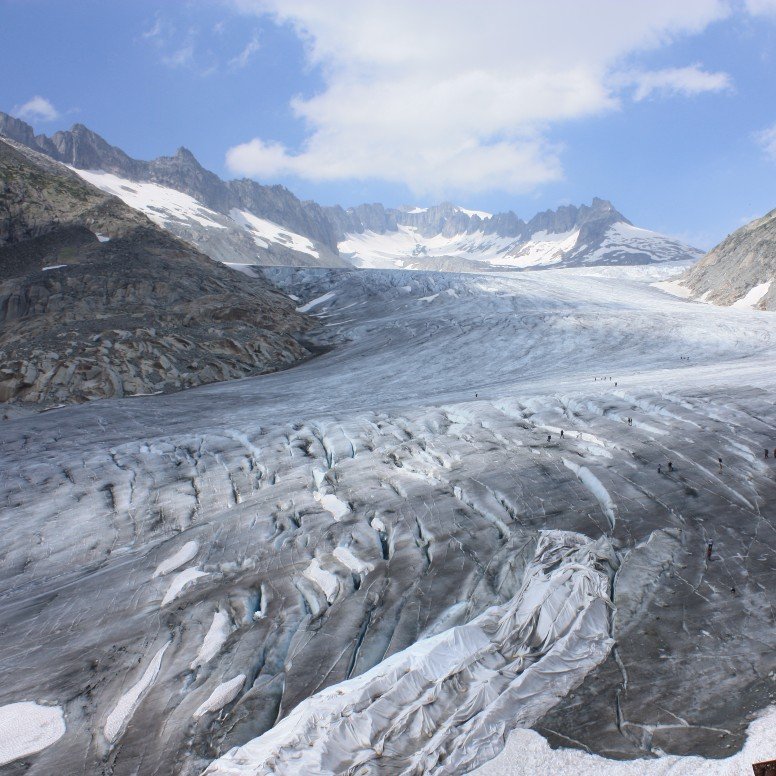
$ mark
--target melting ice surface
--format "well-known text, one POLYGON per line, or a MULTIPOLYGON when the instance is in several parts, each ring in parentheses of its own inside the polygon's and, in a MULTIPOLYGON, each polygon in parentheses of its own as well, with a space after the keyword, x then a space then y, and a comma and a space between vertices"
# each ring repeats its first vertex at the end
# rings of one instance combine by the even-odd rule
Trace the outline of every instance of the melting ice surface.
POLYGON ((0 753, 31 776, 100 773, 108 762, 116 773, 342 772, 342 762, 357 763, 364 773, 463 773, 482 766, 494 773, 559 772, 685 773, 706 768, 717 776, 746 772, 748 760, 770 758, 768 705, 776 693, 774 554, 776 351, 771 313, 689 303, 649 286, 670 268, 606 268, 511 275, 455 275, 377 271, 270 270, 283 291, 310 308, 337 346, 289 371, 175 394, 67 408, 0 424, 0 629, 0 710, 27 703, 49 715, 56 738, 36 716, 12 715, 11 734, 0 729, 0 753))

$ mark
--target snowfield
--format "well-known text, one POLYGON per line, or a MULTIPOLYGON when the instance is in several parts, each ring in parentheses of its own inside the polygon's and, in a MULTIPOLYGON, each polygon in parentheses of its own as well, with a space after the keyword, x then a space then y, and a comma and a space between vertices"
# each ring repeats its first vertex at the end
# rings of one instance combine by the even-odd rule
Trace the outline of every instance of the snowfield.
MULTIPOLYGON (((641 264, 687 260, 687 254, 693 251, 676 240, 624 222, 617 222, 608 228, 598 249, 582 256, 587 246, 580 242, 580 229, 559 233, 537 231, 527 239, 487 234, 482 231, 463 233, 449 237, 439 234, 429 237, 425 236, 414 226, 399 225, 398 231, 350 233, 338 245, 341 254, 357 267, 388 269, 423 269, 422 261, 431 258, 451 257, 479 262, 491 267, 512 267, 524 269, 541 269, 562 263, 586 265, 605 264, 641 264)), ((487 213, 475 213, 488 218, 487 213)), ((459 208, 469 215, 476 214, 459 208)), ((702 254, 694 251, 695 258, 702 254)), ((409 212, 423 212, 417 209, 409 212)))
POLYGON ((678 268, 667 264, 460 275, 428 272, 273 268, 265 273, 319 319, 326 353, 284 372, 167 395, 99 402, 8 420, 0 426, 0 629, 0 751, 12 774, 339 774, 357 766, 362 773, 504 774, 751 774, 752 762, 776 757, 776 586, 776 387, 775 313, 694 304, 654 286, 678 268))
MULTIPOLYGON (((185 238, 191 238, 190 228, 243 231, 258 248, 267 248, 273 245, 308 255, 316 259, 320 258, 320 253, 312 241, 275 223, 239 209, 232 209, 228 216, 210 209, 190 195, 155 183, 130 180, 99 170, 84 170, 72 167, 73 171, 85 180, 100 189, 121 199, 128 205, 142 212, 157 225, 185 238)), ((101 241, 108 239, 98 235, 101 241)))

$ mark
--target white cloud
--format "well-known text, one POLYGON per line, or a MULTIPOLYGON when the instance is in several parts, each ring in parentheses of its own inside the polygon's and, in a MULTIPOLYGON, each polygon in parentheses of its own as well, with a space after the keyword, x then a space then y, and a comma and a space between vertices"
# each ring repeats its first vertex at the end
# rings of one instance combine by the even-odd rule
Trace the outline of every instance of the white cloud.
MULTIPOLYGON (((320 67, 326 87, 312 98, 294 98, 291 107, 308 128, 307 140, 297 152, 259 138, 229 150, 226 158, 235 173, 271 177, 288 173, 313 180, 374 179, 407 184, 418 194, 470 192, 493 188, 521 192, 562 177, 560 149, 548 140, 548 129, 554 124, 619 109, 626 93, 621 73, 632 73, 632 55, 665 45, 681 36, 700 33, 708 24, 731 13, 729 0, 491 0, 485 4, 462 0, 391 0, 232 0, 242 12, 272 15, 278 23, 290 23, 305 42, 309 64, 320 67)), ((694 67, 639 73, 635 95, 671 93, 685 94, 728 86, 727 76, 694 67)))
POLYGON ((53 121, 59 118, 60 114, 51 102, 42 96, 36 95, 20 106, 16 106, 12 109, 12 113, 19 118, 31 121, 37 121, 48 122, 53 121))
POLYGON ((241 69, 246 67, 252 57, 260 48, 260 43, 258 33, 254 33, 251 39, 242 50, 239 54, 229 61, 229 66, 233 69, 241 69))
POLYGON ((776 124, 771 127, 755 133, 755 140, 761 147, 766 156, 772 161, 776 162, 776 124))
POLYGON ((632 84, 635 88, 633 95, 633 100, 640 101, 653 96, 688 96, 708 92, 715 92, 731 90, 733 86, 730 76, 723 72, 710 72, 703 70, 698 64, 680 68, 670 68, 652 71, 638 71, 623 74, 621 81, 624 85, 632 84))

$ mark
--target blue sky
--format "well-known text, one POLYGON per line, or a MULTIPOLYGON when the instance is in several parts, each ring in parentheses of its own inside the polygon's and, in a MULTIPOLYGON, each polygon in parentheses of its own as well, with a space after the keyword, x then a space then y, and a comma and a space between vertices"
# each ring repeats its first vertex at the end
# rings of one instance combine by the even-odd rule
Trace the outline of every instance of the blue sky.
POLYGON ((0 109, 20 115, 45 134, 81 121, 136 158, 153 158, 186 145, 207 168, 226 178, 247 175, 267 183, 282 183, 303 198, 348 206, 364 201, 429 204, 444 199, 491 212, 512 209, 524 218, 560 204, 588 202, 594 195, 610 199, 631 221, 709 247, 744 222, 776 207, 776 0, 543 0, 483 0, 479 3, 443 0, 245 0, 158 2, 147 0, 0 0, 0 109))

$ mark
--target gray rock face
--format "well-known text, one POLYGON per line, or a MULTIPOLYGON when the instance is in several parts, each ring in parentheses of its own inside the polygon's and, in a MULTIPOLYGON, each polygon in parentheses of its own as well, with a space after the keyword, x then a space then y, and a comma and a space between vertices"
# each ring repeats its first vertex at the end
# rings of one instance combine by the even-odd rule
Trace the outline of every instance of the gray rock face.
POLYGON ((150 223, 143 215, 88 184, 69 169, 21 145, 0 140, 0 401, 12 400, 38 404, 80 402, 96 398, 161 392, 278 369, 310 355, 297 337, 311 326, 284 295, 277 293, 262 277, 241 275, 212 260, 150 223))
POLYGON ((692 290, 694 296, 704 296, 704 300, 723 305, 729 305, 741 299, 756 286, 772 283, 765 294, 752 302, 758 309, 776 310, 776 286, 773 282, 776 278, 776 209, 763 217, 751 222, 730 235, 711 251, 682 277, 681 283, 692 290))

